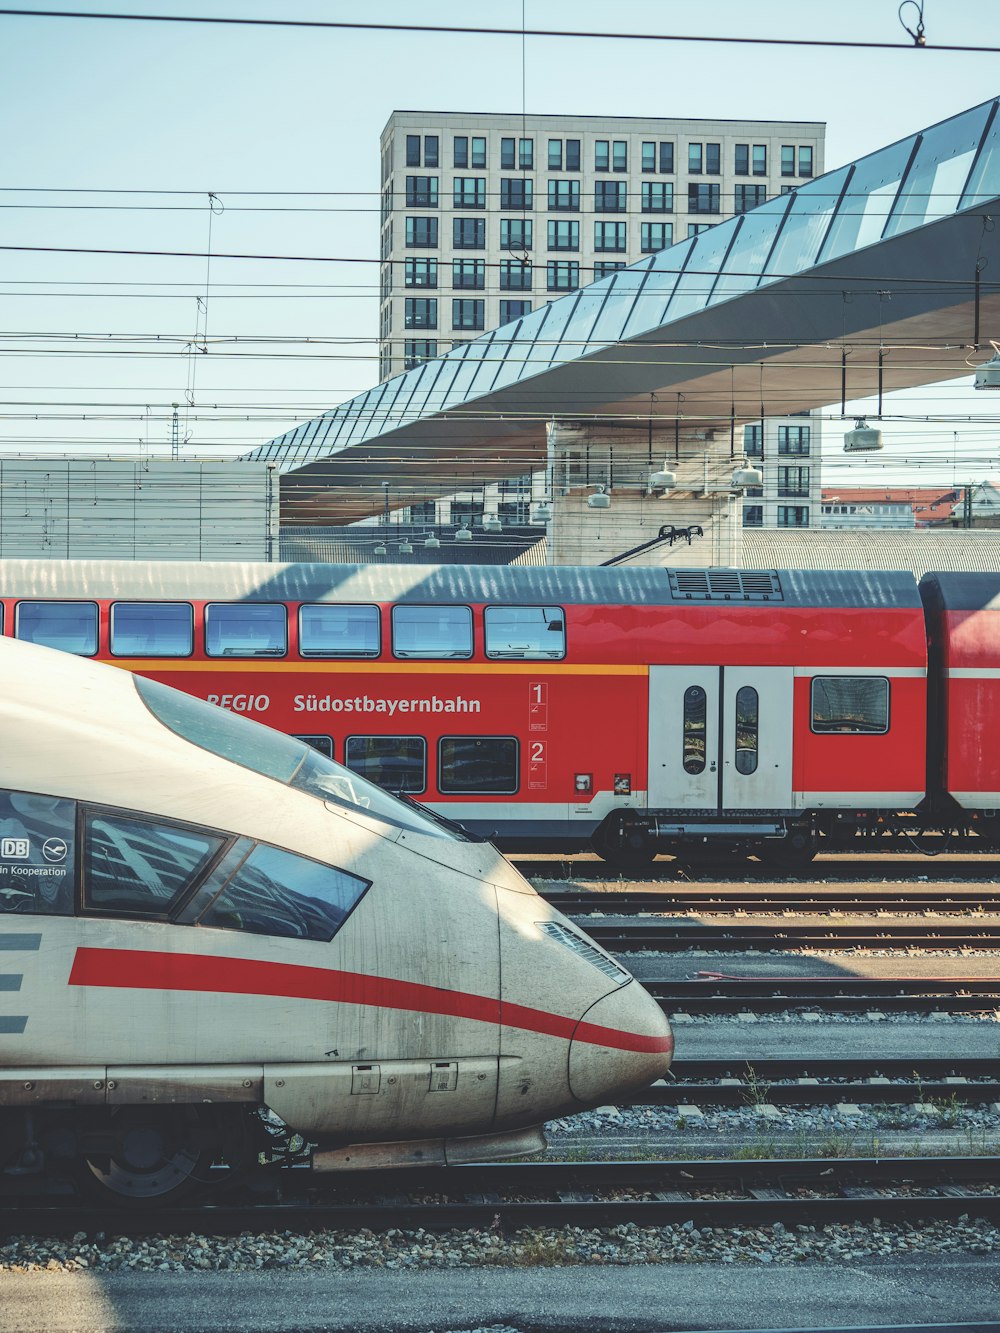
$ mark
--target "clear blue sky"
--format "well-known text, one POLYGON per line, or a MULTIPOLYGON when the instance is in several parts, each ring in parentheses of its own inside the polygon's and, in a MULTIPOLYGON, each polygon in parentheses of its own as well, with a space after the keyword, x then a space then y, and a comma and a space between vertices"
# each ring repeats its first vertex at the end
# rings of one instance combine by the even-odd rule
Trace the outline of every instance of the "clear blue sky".
MULTIPOLYGON (((374 259, 378 236, 378 138, 388 116, 396 108, 505 111, 522 109, 521 38, 272 29, 0 17, 0 74, 5 122, 0 229, 3 244, 204 251, 210 234, 213 250, 374 259), (209 217, 208 191, 217 194, 223 211, 209 217), (130 196, 136 190, 194 194, 130 196)), ((163 408, 195 398, 184 419, 192 452, 236 452, 283 431, 295 413, 321 411, 377 380, 376 264, 212 261, 118 256, 0 254, 0 347, 7 353, 0 381, 0 451, 133 451, 146 439, 158 452, 169 443, 163 408), (207 323, 208 335, 242 340, 195 357, 184 346, 207 323), (207 315, 195 300, 208 286, 207 315), (38 412, 55 420, 14 419, 38 412)), ((826 120, 828 167, 833 167, 997 94, 1000 60, 992 55, 593 41, 528 39, 523 104, 527 112, 826 120)), ((623 0, 613 6, 581 0, 525 0, 526 26, 672 32, 740 35, 902 41, 895 0, 846 0, 827 6, 765 0, 711 5, 623 0)), ((519 26, 522 7, 426 0, 421 6, 392 0, 366 6, 317 0, 103 0, 99 9, 126 12, 519 26)), ((885 457, 867 460, 854 478, 863 483, 889 475, 887 463, 915 482, 945 482, 991 471, 996 432, 910 425, 899 428, 885 457), (924 460, 912 477, 903 459, 924 460)), ((1000 32, 974 0, 925 0, 928 41, 974 45, 1000 32)), ((906 395, 905 412, 963 411, 984 415, 982 397, 949 385, 906 395)), ((828 483, 849 480, 835 451, 828 483)))

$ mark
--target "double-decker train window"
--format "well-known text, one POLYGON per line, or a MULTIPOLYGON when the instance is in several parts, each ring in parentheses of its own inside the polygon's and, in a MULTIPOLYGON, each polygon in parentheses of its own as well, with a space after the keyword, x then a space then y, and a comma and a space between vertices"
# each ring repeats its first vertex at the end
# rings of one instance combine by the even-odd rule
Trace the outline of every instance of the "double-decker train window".
POLYGON ((15 615, 15 636, 21 640, 85 656, 95 656, 98 648, 98 608, 94 602, 23 601, 17 604, 15 615))
POLYGON ((205 607, 205 651, 210 656, 254 657, 263 656, 284 656, 287 649, 287 625, 286 608, 279 604, 211 603, 205 607))
POLYGON ((435 659, 462 658, 471 657, 473 648, 472 610, 466 606, 396 605, 392 610, 393 651, 397 657, 435 659))
POLYGON ((454 736, 441 738, 439 742, 438 765, 438 788, 443 793, 511 794, 518 791, 518 744, 515 737, 454 736))
POLYGON ((225 842, 225 837, 161 821, 115 813, 87 811, 84 824, 84 910, 144 917, 165 918, 178 899, 199 880, 225 842))
POLYGON ((377 658, 380 652, 380 624, 378 607, 370 605, 351 605, 321 603, 302 605, 299 610, 299 652, 304 657, 377 658))
POLYGON ((864 734, 885 734, 889 728, 889 682, 887 678, 868 676, 831 676, 813 678, 811 692, 812 730, 817 733, 864 734))
POLYGON ((682 760, 684 771, 689 774, 696 775, 704 771, 706 764, 707 700, 706 690, 699 686, 691 686, 685 690, 683 698, 682 760))
POLYGON ((562 659, 565 655, 565 615, 561 608, 542 607, 494 606, 485 608, 484 616, 486 657, 494 659, 512 659, 535 660, 562 659))
POLYGON ((6 913, 70 915, 74 912, 76 803, 72 800, 11 790, 0 790, 0 916, 6 913))
POLYGON ((326 942, 332 938, 369 887, 371 882, 342 870, 266 844, 258 844, 199 918, 197 925, 204 927, 240 930, 249 933, 326 942))
POLYGON ((345 741, 344 766, 389 792, 419 793, 426 789, 427 748, 425 738, 418 736, 352 736, 345 741))
POLYGON ((172 657, 189 656, 193 651, 193 608, 189 603, 121 602, 112 605, 110 613, 110 648, 112 656, 127 657, 172 657))
POLYGON ((745 685, 736 692, 735 741, 735 768, 740 775, 750 775, 756 771, 758 765, 759 701, 757 690, 745 685))
POLYGON ((325 757, 332 760, 334 756, 334 742, 331 736, 324 734, 298 734, 293 736, 293 739, 300 741, 309 746, 325 757))

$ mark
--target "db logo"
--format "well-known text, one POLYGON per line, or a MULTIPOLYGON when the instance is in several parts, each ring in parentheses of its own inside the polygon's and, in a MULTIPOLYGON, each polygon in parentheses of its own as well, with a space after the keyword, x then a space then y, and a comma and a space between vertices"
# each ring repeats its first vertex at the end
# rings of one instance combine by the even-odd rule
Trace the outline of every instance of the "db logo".
POLYGON ((58 862, 65 860, 68 850, 66 842, 59 838, 48 838, 43 844, 42 849, 42 854, 45 860, 51 863, 58 862))
POLYGON ((30 854, 30 841, 25 838, 3 838, 0 842, 0 857, 7 859, 27 859, 30 854))

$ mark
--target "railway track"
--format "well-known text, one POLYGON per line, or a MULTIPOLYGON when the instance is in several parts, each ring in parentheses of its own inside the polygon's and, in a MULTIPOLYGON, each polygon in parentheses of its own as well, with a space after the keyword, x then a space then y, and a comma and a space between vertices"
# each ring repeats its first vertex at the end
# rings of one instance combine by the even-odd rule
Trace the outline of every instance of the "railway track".
POLYGON ((940 1012, 968 1014, 1000 1011, 1000 979, 899 977, 886 979, 849 976, 794 976, 746 977, 704 972, 693 979, 644 979, 642 985, 658 1000, 666 1013, 721 1015, 744 1013, 785 1013, 792 1010, 834 1013, 923 1013, 940 1012))
POLYGON ((580 923, 591 938, 612 952, 658 951, 669 952, 691 949, 711 951, 764 951, 801 948, 822 948, 990 950, 1000 948, 1000 921, 984 923, 971 920, 959 924, 876 921, 872 923, 795 922, 784 919, 763 925, 731 920, 715 922, 661 919, 616 923, 588 918, 580 923))
POLYGON ((137 1211, 97 1207, 14 1204, 0 1211, 0 1235, 89 1235, 212 1234, 369 1228, 373 1230, 477 1228, 510 1232, 529 1226, 607 1227, 627 1222, 655 1226, 692 1222, 697 1226, 830 1223, 852 1221, 926 1221, 969 1216, 1000 1219, 997 1157, 896 1158, 892 1159, 798 1159, 673 1162, 649 1161, 539 1162, 451 1168, 381 1177, 373 1190, 371 1181, 299 1186, 283 1199, 232 1196, 199 1206, 137 1211))
POLYGON ((820 856, 807 866, 793 872, 748 859, 719 859, 693 863, 661 858, 639 868, 625 872, 595 857, 540 858, 514 854, 510 858, 525 877, 555 887, 561 882, 585 881, 589 883, 667 883, 674 886, 735 882, 744 885, 751 883, 777 884, 894 883, 905 885, 918 881, 936 884, 948 882, 971 883, 981 881, 995 893, 1000 853, 955 856, 944 853, 934 857, 897 854, 820 856))
POLYGON ((935 914, 950 913, 1000 913, 1000 888, 995 883, 974 888, 928 889, 913 886, 893 888, 884 885, 868 893, 821 886, 770 887, 765 891, 744 886, 706 888, 677 884, 667 889, 652 890, 596 891, 554 888, 543 883, 538 890, 548 902, 566 915, 586 917, 594 914, 624 916, 646 913, 674 914, 692 912, 731 913, 834 912, 858 915, 877 913, 935 914))
POLYGON ((1000 1103, 1000 1060, 805 1060, 720 1061, 695 1059, 675 1062, 669 1079, 659 1081, 633 1098, 630 1105, 744 1107, 765 1101, 772 1105, 811 1107, 841 1103, 889 1105, 930 1104, 944 1107, 1000 1103))

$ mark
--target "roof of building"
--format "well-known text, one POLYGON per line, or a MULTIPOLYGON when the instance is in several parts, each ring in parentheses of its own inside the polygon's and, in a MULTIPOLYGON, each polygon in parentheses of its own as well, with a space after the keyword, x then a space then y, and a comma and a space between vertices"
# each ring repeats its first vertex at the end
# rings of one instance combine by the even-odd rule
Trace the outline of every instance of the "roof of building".
POLYGON ((932 529, 854 529, 848 536, 844 532, 818 528, 794 530, 744 529, 742 539, 743 567, 758 569, 778 568, 827 569, 907 570, 918 576, 932 570, 994 572, 1000 569, 1000 530, 932 529))

